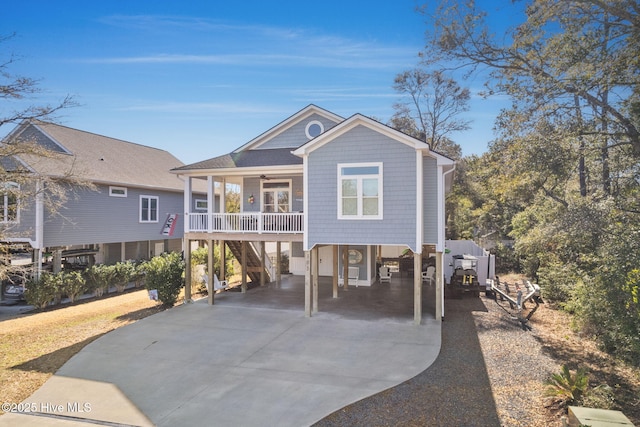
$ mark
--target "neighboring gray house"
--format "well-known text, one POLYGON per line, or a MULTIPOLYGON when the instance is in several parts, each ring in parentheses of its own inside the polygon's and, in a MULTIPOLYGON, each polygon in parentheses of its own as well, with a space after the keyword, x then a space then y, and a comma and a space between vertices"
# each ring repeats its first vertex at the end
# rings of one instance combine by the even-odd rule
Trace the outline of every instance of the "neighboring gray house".
MULTIPOLYGON (((429 145, 359 114, 346 119, 318 107, 310 105, 231 153, 211 159, 173 169, 185 182, 185 238, 187 242, 205 240, 245 248, 248 242, 260 242, 264 252, 264 242, 277 242, 279 255, 281 242, 290 243, 290 270, 305 275, 305 314, 309 316, 317 309, 317 276, 333 276, 334 297, 340 284, 349 285, 350 270, 354 272, 359 285, 372 285, 377 279, 377 264, 383 246, 410 249, 413 254, 413 270, 422 271, 422 256, 435 255, 437 286, 436 318, 442 317, 444 300, 443 255, 445 248, 445 192, 449 190, 455 165, 454 161, 430 150, 429 145), (216 183, 240 185, 241 191, 241 213, 228 213, 210 202, 206 213, 193 211, 193 184, 206 179, 210 200, 216 183)), ((414 321, 421 322, 421 274, 414 274, 415 305, 414 321)), ((246 263, 248 272, 257 270, 246 263)))
MULTIPOLYGON (((20 168, 33 179, 28 180, 31 191, 20 192, 34 194, 31 200, 17 200, 17 209, 1 221, 3 242, 7 244, 27 246, 33 250, 33 261, 39 272, 43 267, 56 271, 63 262, 95 262, 109 264, 128 259, 147 259, 164 251, 182 251, 184 225, 183 210, 183 196, 184 182, 168 170, 184 165, 176 157, 165 151, 45 122, 31 121, 20 124, 3 140, 3 144, 18 144, 30 142, 47 149, 47 156, 23 155, 3 159, 4 168, 20 168), (66 204, 53 215, 43 201, 47 187, 41 188, 43 175, 53 180, 70 176, 93 184, 93 188, 72 185, 68 187, 66 204)), ((195 196, 193 210, 205 207, 195 196)), ((7 197, 3 211, 7 212, 7 197)))

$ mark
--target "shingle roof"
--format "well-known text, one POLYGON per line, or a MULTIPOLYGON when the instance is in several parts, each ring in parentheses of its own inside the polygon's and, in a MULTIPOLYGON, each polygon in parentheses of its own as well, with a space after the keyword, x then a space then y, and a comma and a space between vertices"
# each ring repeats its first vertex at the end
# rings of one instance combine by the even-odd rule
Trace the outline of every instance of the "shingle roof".
POLYGON ((173 171, 207 169, 224 169, 233 168, 256 167, 298 165, 302 165, 302 158, 291 154, 291 148, 280 148, 278 149, 267 149, 249 150, 232 153, 173 169, 173 171))
POLYGON ((13 139, 34 141, 55 153, 50 157, 44 158, 31 155, 20 155, 21 160, 38 173, 50 176, 60 176, 70 171, 76 177, 99 183, 128 186, 135 186, 184 191, 184 183, 179 177, 168 172, 173 168, 183 166, 182 162, 166 151, 95 134, 55 124, 40 121, 22 125, 24 129, 13 135, 13 139))

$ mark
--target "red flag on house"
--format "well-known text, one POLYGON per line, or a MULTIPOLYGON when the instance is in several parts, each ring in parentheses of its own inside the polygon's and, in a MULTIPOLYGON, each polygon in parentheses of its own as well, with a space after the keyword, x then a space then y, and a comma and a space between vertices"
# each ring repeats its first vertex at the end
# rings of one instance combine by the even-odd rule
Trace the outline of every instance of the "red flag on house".
POLYGON ((177 222, 178 214, 168 214, 162 230, 162 235, 168 236, 172 236, 174 232, 175 228, 177 222))

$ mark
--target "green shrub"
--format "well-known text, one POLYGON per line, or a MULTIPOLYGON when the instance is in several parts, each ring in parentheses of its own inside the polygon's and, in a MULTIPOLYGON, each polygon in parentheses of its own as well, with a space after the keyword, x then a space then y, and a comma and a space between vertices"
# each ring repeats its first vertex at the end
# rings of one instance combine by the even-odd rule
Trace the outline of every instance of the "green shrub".
POLYGON ((72 303, 87 290, 86 280, 80 272, 76 271, 64 272, 56 275, 56 281, 61 291, 61 293, 67 295, 71 303, 72 303))
POLYGON ((112 279, 113 273, 113 267, 100 264, 96 264, 85 270, 83 274, 84 274, 87 284, 88 291, 93 291, 97 297, 101 297, 107 291, 112 279))
POLYGON ((38 280, 29 280, 26 286, 24 295, 28 304, 32 305, 38 309, 44 309, 52 303, 58 294, 57 284, 55 279, 52 274, 47 273, 43 273, 38 280))
POLYGON ((134 284, 135 287, 138 288, 144 285, 145 279, 144 263, 139 263, 135 265, 133 274, 131 278, 130 279, 134 284))
POLYGON ((130 282, 136 271, 135 265, 130 261, 124 262, 119 262, 114 265, 113 268, 112 284, 116 287, 117 292, 123 292, 126 288, 127 284, 130 282))
POLYGON ((183 284, 184 262, 179 253, 173 252, 174 253, 163 254, 153 258, 144 264, 145 278, 145 285, 148 290, 157 290, 159 300, 166 306, 173 306, 176 302, 183 284))
MULTIPOLYGON (((191 266, 200 265, 208 265, 208 248, 203 247, 192 250, 191 257, 191 266)), ((228 278, 234 274, 234 269, 233 265, 234 257, 230 250, 226 250, 226 254, 225 273, 228 278)), ((220 245, 214 245, 214 270, 218 276, 220 274, 220 245)))

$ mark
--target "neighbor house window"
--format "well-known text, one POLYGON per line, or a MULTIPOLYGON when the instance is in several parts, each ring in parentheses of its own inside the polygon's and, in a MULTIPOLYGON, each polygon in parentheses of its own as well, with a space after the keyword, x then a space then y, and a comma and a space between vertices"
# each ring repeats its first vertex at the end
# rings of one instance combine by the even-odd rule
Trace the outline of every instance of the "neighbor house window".
POLYGON ((119 187, 111 186, 109 188, 109 195, 113 197, 127 197, 127 188, 123 187, 119 187))
POLYGON ((18 222, 18 199, 19 185, 13 182, 9 182, 4 184, 4 190, 2 194, 2 209, 0 221, 5 223, 14 222, 18 222))
POLYGON ((207 210, 208 207, 207 200, 203 199, 196 199, 195 202, 195 209, 198 210, 207 210))
POLYGON ((382 219, 382 185, 383 181, 382 176, 382 163, 361 163, 357 164, 338 164, 338 219, 382 219))
POLYGON ((140 196, 140 222, 158 222, 158 197, 154 196, 146 196, 142 195, 144 196, 140 196))

